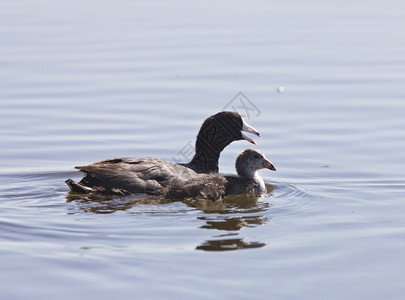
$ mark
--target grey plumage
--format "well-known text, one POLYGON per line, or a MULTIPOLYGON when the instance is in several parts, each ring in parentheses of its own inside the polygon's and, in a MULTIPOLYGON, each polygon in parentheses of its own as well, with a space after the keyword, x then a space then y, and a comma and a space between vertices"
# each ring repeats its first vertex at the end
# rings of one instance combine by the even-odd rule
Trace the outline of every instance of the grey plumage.
POLYGON ((86 174, 78 184, 69 178, 66 183, 73 192, 84 193, 99 193, 125 195, 135 193, 143 193, 151 195, 156 195, 171 199, 183 199, 188 198, 218 200, 229 194, 254 193, 262 194, 265 190, 263 179, 257 174, 258 169, 267 168, 275 171, 274 167, 259 150, 248 149, 240 153, 236 161, 236 168, 239 175, 205 174, 199 174, 189 168, 155 158, 124 158, 105 160, 86 166, 76 167, 86 174))

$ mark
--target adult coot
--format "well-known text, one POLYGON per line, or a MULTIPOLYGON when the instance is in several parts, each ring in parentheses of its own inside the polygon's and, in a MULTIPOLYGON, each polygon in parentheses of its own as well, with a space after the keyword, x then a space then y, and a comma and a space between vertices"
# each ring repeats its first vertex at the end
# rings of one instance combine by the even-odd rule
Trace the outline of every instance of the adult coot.
POLYGON ((218 162, 221 151, 233 141, 244 139, 255 144, 254 140, 242 133, 242 131, 252 133, 260 137, 259 132, 245 122, 239 113, 235 112, 224 111, 216 114, 206 119, 201 127, 196 140, 195 155, 189 163, 183 164, 177 164, 156 158, 117 158, 105 160, 90 165, 75 167, 86 174, 79 184, 71 179, 65 181, 68 186, 72 191, 84 193, 93 192, 100 192, 114 194, 143 193, 161 195, 166 187, 182 183, 195 177, 196 173, 218 173, 218 162))

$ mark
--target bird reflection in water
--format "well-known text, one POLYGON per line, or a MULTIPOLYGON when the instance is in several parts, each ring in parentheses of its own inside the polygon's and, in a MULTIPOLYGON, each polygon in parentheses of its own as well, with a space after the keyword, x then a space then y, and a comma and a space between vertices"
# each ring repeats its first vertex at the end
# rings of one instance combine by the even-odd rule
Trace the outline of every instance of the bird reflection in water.
MULTIPOLYGON (((259 201, 260 197, 253 194, 245 194, 243 195, 234 195, 226 197, 223 202, 225 208, 219 211, 205 210, 204 209, 205 215, 197 218, 202 220, 206 223, 200 227, 206 229, 212 229, 220 231, 225 231, 226 233, 217 237, 216 239, 206 241, 196 247, 197 250, 212 251, 224 251, 263 247, 267 245, 266 243, 258 241, 246 241, 242 238, 234 238, 243 227, 252 228, 266 224, 269 219, 263 214, 272 206, 267 202, 259 201)), ((267 190, 270 191, 274 188, 267 186, 267 190)))
MULTIPOLYGON (((205 222, 200 228, 211 230, 213 229, 226 233, 215 237, 215 239, 205 241, 196 247, 196 250, 213 251, 223 251, 265 247, 268 244, 258 241, 246 241, 242 238, 235 238, 243 227, 252 228, 266 224, 270 220, 263 214, 272 206, 267 202, 263 201, 259 201, 261 197, 254 194, 243 194, 227 196, 221 201, 214 202, 209 200, 194 200, 192 199, 180 201, 188 206, 202 211, 204 214, 197 217, 197 219, 205 222)), ((131 210, 141 205, 157 206, 174 202, 160 197, 139 195, 133 195, 122 197, 97 194, 88 194, 86 195, 69 192, 66 198, 67 202, 74 201, 77 205, 75 209, 69 213, 78 213, 77 208, 82 212, 102 214, 131 210)), ((275 188, 269 185, 266 185, 268 195, 275 188)), ((157 210, 153 209, 150 211, 157 214, 157 210)), ((145 213, 144 208, 141 213, 145 213)))
POLYGON ((120 211, 125 211, 136 208, 141 205, 147 205, 151 206, 172 203, 172 201, 153 196, 146 197, 143 195, 118 196, 114 195, 94 194, 83 194, 72 192, 68 192, 66 199, 67 202, 74 202, 78 205, 73 209, 71 210, 70 214, 81 213, 86 213, 105 214, 112 213, 120 211))
POLYGON ((224 251, 235 250, 253 248, 260 248, 266 246, 266 243, 258 242, 246 242, 242 239, 227 239, 223 240, 212 240, 204 242, 202 245, 196 247, 197 250, 212 251, 224 251))

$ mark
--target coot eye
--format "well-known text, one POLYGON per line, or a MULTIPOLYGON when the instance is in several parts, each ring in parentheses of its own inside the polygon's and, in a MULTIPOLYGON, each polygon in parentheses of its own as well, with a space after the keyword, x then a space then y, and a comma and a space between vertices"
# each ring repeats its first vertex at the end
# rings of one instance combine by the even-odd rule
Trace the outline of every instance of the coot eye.
POLYGON ((258 159, 260 157, 258 156, 260 155, 256 154, 255 153, 254 158, 258 159))

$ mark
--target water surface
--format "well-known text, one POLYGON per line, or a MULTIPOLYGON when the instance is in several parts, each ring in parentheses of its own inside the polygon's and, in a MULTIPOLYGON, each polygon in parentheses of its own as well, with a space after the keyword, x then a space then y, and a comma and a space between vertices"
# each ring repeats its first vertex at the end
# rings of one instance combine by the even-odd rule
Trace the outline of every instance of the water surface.
MULTIPOLYGON (((405 143, 405 60, 404 5, 398 1, 347 1, 331 4, 320 1, 275 3, 263 1, 216 2, 108 1, 37 1, 1 1, 0 10, 0 266, 1 299, 15 299, 128 298, 294 299, 311 298, 401 299, 404 292, 405 260, 404 179, 405 143), (157 157, 173 161, 185 161, 191 157, 183 150, 193 144, 199 128, 205 118, 223 109, 237 110, 263 134, 257 145, 277 167, 277 172, 261 172, 270 192, 258 198, 243 196, 230 197, 221 203, 197 202, 165 202, 140 196, 114 197, 76 197, 69 194, 64 182, 68 177, 77 180, 82 177, 73 167, 112 157, 157 157)), ((227 147, 221 155, 220 171, 232 173, 236 154, 251 145, 240 140, 227 147)))

